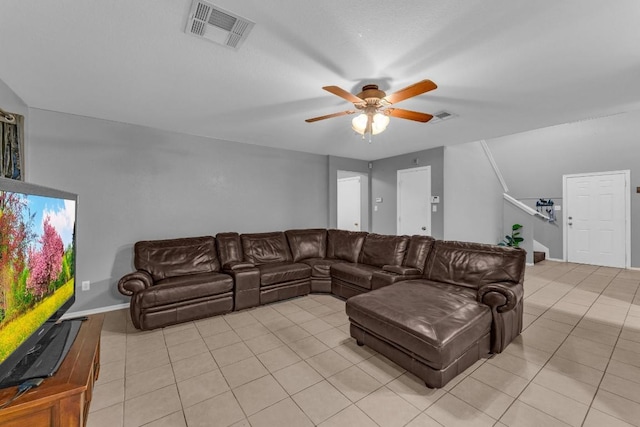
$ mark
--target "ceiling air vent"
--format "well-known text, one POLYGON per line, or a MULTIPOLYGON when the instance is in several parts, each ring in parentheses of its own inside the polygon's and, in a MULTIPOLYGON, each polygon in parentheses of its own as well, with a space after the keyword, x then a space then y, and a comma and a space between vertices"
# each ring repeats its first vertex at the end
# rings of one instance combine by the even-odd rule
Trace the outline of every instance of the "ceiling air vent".
POLYGON ((193 0, 185 32, 231 48, 237 50, 244 41, 255 24, 248 20, 209 3, 199 0, 193 0))
POLYGON ((456 117, 456 115, 450 112, 446 111, 443 110, 433 114, 433 119, 430 120, 429 123, 436 123, 456 117))

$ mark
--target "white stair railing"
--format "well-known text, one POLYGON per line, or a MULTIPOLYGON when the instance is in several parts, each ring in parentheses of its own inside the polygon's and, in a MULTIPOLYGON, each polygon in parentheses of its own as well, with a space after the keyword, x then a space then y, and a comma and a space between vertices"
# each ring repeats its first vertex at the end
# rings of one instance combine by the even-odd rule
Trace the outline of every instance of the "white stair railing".
POLYGON ((507 194, 508 193, 503 193, 503 198, 514 206, 532 216, 537 216, 546 220, 549 221, 550 219, 548 216, 526 205, 522 202, 507 194))

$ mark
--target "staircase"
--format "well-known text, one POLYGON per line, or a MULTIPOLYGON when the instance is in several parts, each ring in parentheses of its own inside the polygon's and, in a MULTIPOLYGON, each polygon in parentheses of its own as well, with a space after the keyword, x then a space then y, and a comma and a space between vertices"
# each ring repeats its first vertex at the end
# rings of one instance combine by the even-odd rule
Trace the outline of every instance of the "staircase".
POLYGON ((536 251, 534 251, 534 255, 533 258, 534 264, 539 262, 545 260, 546 256, 544 252, 536 251))

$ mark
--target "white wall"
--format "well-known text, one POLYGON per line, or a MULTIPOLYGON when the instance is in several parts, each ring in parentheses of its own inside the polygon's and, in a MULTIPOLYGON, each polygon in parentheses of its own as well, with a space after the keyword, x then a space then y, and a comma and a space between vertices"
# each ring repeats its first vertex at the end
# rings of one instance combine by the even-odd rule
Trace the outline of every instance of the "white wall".
POLYGON ((31 109, 29 120, 30 137, 26 145, 28 153, 27 173, 31 182, 65 190, 79 194, 77 281, 91 280, 91 291, 78 291, 74 312, 128 302, 127 298, 117 293, 116 284, 120 277, 132 270, 132 246, 138 240, 210 235, 225 231, 254 232, 282 230, 290 228, 327 227, 328 157, 323 156, 189 136, 137 126, 35 109, 31 109))
POLYGON ((445 147, 444 154, 444 187, 446 216, 444 220, 444 239, 468 241, 483 243, 496 244, 503 236, 502 230, 503 206, 503 189, 479 141, 470 143, 445 147))

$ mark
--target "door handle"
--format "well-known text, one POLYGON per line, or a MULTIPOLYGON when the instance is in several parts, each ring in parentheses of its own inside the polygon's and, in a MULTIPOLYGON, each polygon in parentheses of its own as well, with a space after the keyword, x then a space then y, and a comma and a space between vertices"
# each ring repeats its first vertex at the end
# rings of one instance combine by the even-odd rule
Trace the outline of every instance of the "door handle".
POLYGON ((422 229, 420 230, 426 231, 427 227, 426 229, 426 226, 424 226, 420 228, 422 229))

